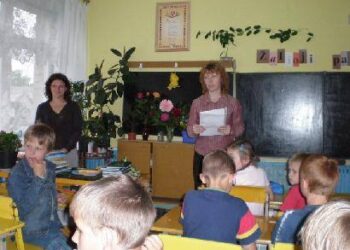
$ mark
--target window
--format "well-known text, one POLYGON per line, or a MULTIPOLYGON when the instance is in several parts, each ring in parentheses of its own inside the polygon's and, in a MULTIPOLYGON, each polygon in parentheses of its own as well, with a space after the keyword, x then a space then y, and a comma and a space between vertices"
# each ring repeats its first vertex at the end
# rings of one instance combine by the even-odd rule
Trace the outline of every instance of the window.
POLYGON ((0 130, 21 132, 34 122, 35 114, 38 104, 46 100, 44 93, 44 84, 49 75, 55 72, 61 72, 65 74, 72 80, 84 80, 86 76, 80 72, 85 72, 86 58, 85 51, 86 37, 85 28, 86 7, 78 0, 0 0, 0 130), (68 55, 66 51, 73 51, 66 48, 70 46, 81 48, 74 52, 80 56, 68 55), (80 21, 73 24, 66 21, 71 17, 80 17, 80 21), (69 36, 69 31, 79 35, 73 38, 69 36), (72 57, 83 61, 72 61, 72 57), (75 46, 76 42, 83 46, 75 46), (69 57, 71 64, 67 63, 69 57))

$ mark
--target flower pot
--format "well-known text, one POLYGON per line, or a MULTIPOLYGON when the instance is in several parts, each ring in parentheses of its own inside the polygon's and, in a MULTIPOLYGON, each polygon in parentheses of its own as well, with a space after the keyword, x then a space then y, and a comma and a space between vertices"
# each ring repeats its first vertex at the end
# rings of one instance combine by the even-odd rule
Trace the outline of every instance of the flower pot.
POLYGON ((128 135, 128 140, 136 140, 136 133, 134 132, 129 132, 128 135))
POLYGON ((0 151, 0 168, 11 168, 16 164, 17 158, 17 152, 11 151, 12 152, 6 151, 0 151))
POLYGON ((142 133, 142 138, 144 141, 148 141, 149 133, 149 128, 148 127, 144 127, 142 133))

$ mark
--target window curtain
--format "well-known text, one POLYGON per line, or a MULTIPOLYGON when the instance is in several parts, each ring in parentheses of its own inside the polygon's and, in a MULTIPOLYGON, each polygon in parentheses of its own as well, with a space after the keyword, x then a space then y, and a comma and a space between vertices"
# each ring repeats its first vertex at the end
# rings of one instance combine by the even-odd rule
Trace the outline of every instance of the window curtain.
POLYGON ((46 80, 52 73, 59 72, 66 74, 71 81, 86 80, 86 58, 87 50, 86 20, 87 6, 78 0, 0 0, 0 130, 13 131, 21 135, 29 125, 34 123, 36 109, 38 104, 46 100, 44 93, 46 80))

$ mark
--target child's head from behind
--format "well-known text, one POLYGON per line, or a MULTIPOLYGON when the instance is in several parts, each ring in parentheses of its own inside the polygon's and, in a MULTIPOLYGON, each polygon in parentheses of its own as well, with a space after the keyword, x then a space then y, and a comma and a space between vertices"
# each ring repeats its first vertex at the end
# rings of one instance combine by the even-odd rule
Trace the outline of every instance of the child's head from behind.
POLYGON ((337 161, 330 159, 323 155, 311 154, 303 160, 300 169, 300 184, 301 190, 305 197, 307 197, 309 192, 318 195, 326 196, 328 198, 334 191, 337 184, 339 178, 338 165, 337 161))
POLYGON ((288 178, 289 182, 291 185, 295 185, 299 184, 299 172, 302 161, 308 156, 309 156, 309 154, 303 153, 296 153, 289 158, 288 163, 288 178))
POLYGON ((328 250, 339 249, 348 249, 350 245, 350 203, 347 201, 337 200, 339 201, 333 201, 323 205, 310 215, 304 225, 301 231, 301 234, 303 249, 307 250, 322 249, 328 250))
POLYGON ((242 169, 255 162, 257 157, 256 156, 252 145, 249 141, 245 140, 237 140, 230 144, 227 148, 227 152, 229 155, 233 160, 237 171, 241 170, 242 169))
POLYGON ((70 212, 76 223, 77 229, 72 238, 77 244, 79 250, 94 250, 131 249, 136 248, 142 245, 155 219, 155 210, 150 196, 141 185, 126 175, 120 175, 113 177, 108 177, 83 186, 74 197, 70 207, 70 212))
POLYGON ((52 150, 54 146, 55 140, 55 134, 52 128, 46 125, 41 123, 37 123, 29 127, 26 131, 24 135, 24 142, 25 154, 26 158, 30 161, 34 159, 38 161, 42 161, 45 157, 46 153, 52 150))
POLYGON ((201 181, 209 187, 217 187, 227 191, 231 190, 233 177, 235 173, 235 165, 230 157, 225 151, 221 150, 217 150, 207 154, 203 160, 202 174, 201 172, 200 176, 201 181))

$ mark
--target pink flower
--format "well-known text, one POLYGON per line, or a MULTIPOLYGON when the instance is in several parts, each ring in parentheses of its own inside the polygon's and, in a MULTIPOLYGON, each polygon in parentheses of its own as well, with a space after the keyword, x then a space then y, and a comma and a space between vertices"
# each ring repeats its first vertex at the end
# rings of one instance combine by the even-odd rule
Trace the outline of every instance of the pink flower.
POLYGON ((169 113, 162 113, 160 117, 160 120, 163 122, 167 122, 170 118, 169 113))
POLYGON ((170 112, 173 108, 174 106, 171 100, 169 100, 165 99, 161 101, 159 107, 162 112, 170 112))

